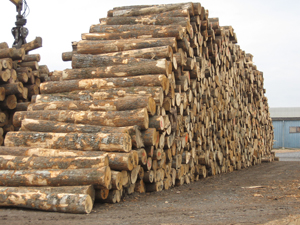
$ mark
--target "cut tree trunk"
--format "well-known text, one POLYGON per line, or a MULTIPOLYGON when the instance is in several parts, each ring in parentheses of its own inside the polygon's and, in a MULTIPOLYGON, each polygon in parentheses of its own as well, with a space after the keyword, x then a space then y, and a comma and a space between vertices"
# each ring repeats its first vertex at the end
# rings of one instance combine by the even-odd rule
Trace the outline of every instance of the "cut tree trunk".
POLYGON ((110 186, 111 178, 111 171, 109 167, 103 167, 101 168, 94 168, 70 170, 35 170, 21 170, 17 171, 9 170, 0 170, 0 185, 3 186, 17 187, 20 186, 67 186, 90 185, 94 185, 100 188, 107 188, 110 186))
POLYGON ((21 121, 26 118, 30 119, 49 120, 63 122, 80 124, 84 124, 104 126, 120 127, 137 125, 142 129, 148 129, 149 120, 148 113, 146 107, 141 109, 122 111, 111 111, 107 112, 91 111, 74 111, 66 110, 32 111, 24 111, 15 113, 13 119, 13 124, 16 128, 21 126, 21 121), (124 118, 128 118, 125 121, 124 118))
POLYGON ((90 168, 98 168, 110 165, 109 164, 108 156, 90 157, 68 157, 64 158, 58 157, 34 157, 20 156, 0 155, 0 169, 3 170, 31 170, 31 169, 35 170, 40 169, 40 170, 47 169, 67 169, 90 168))
POLYGON ((165 92, 169 86, 169 79, 164 75, 154 74, 152 75, 146 75, 130 77, 120 78, 107 78, 99 79, 101 78, 87 79, 77 80, 57 81, 45 82, 40 85, 40 90, 41 94, 59 93, 63 92, 67 92, 79 90, 84 90, 103 89, 123 87, 144 86, 161 86, 165 92))
POLYGON ((47 110, 69 110, 90 111, 122 111, 135 109, 140 108, 147 108, 149 114, 154 115, 156 111, 156 106, 155 102, 153 98, 149 96, 142 96, 138 97, 128 97, 117 99, 98 100, 90 101, 61 101, 46 103, 33 103, 28 107, 28 111, 47 110))
POLYGON ((138 49, 148 48, 152 47, 167 46, 167 45, 171 46, 173 50, 177 51, 177 45, 176 38, 169 37, 167 38, 162 38, 136 39, 104 40, 97 41, 89 40, 83 40, 78 42, 77 48, 77 52, 80 54, 98 54, 114 52, 129 50, 138 49))
POLYGON ((132 146, 131 139, 129 135, 125 133, 116 133, 112 134, 98 133, 94 134, 86 133, 50 133, 40 132, 21 131, 17 132, 10 132, 6 134, 5 142, 5 146, 10 147, 36 147, 58 149, 82 150, 91 151, 114 151, 127 152, 131 150, 132 146))
POLYGON ((171 74, 172 70, 172 65, 169 60, 163 59, 155 60, 147 59, 143 59, 137 58, 137 62, 133 63, 126 63, 128 58, 121 58, 118 56, 87 55, 84 54, 76 54, 73 56, 72 65, 73 69, 67 69, 63 71, 62 79, 65 80, 81 79, 92 78, 101 78, 120 77, 141 75, 148 74, 171 74), (106 63, 101 62, 108 59, 113 60, 114 64, 106 63), (121 59, 123 65, 115 63, 116 59, 121 59), (99 65, 103 67, 95 67, 99 65))
POLYGON ((23 187, 0 187, 0 206, 13 207, 33 209, 56 212, 72 213, 77 214, 89 214, 93 207, 93 200, 89 194, 73 193, 69 193, 73 190, 72 187, 64 188, 62 191, 60 187, 57 191, 55 187, 46 189, 41 189, 37 187, 33 188, 23 187), (68 192, 62 192, 63 190, 68 192))
POLYGON ((54 94, 46 94, 34 96, 33 97, 32 101, 37 103, 42 102, 64 101, 69 100, 67 101, 79 100, 83 101, 92 100, 96 100, 113 99, 126 97, 131 96, 152 96, 156 103, 160 106, 163 104, 164 95, 162 87, 149 87, 138 86, 134 87, 116 88, 98 90, 92 90, 76 91, 64 93, 54 94))

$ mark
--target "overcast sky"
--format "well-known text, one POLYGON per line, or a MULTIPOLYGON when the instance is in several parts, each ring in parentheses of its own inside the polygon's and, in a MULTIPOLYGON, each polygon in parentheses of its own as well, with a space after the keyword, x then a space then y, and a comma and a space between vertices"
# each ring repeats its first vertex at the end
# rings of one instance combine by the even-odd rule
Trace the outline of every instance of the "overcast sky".
MULTIPOLYGON (((299 27, 300 21, 300 0, 227 0, 203 0, 199 2, 209 11, 209 17, 219 17, 220 26, 229 25, 233 26, 238 38, 238 43, 243 50, 254 55, 254 62, 260 71, 263 71, 265 80, 264 85, 267 91, 266 96, 268 97, 270 107, 300 107, 300 31, 299 27)), ((27 17, 27 23, 26 27, 30 30, 26 41, 31 41, 37 36, 43 37, 43 47, 30 53, 39 53, 41 57, 40 65, 47 65, 51 71, 56 70, 63 70, 67 68, 71 68, 71 62, 62 62, 61 55, 62 52, 71 51, 71 42, 81 40, 81 33, 88 33, 90 25, 99 23, 99 18, 106 17, 108 11, 114 7, 128 5, 156 4, 180 3, 184 1, 173 0, 147 1, 143 0, 111 1, 89 0, 80 1, 62 0, 41 1, 39 0, 26 0, 30 8, 30 13, 27 17)), ((6 42, 11 46, 13 42, 13 37, 11 34, 11 29, 14 25, 16 13, 15 6, 8 0, 1 0, 0 7, 0 42, 6 42)))

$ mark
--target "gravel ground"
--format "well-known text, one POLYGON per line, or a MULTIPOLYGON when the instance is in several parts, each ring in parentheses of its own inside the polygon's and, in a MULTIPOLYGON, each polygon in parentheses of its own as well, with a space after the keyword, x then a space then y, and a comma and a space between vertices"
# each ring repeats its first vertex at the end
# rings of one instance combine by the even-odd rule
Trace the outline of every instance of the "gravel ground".
POLYGON ((125 197, 121 203, 113 205, 96 203, 92 213, 88 215, 79 215, 56 213, 52 213, 29 210, 9 209, 4 208, 0 210, 0 225, 8 224, 10 225, 19 224, 41 224, 45 225, 62 224, 67 225, 82 224, 86 225, 93 224, 203 224, 241 224, 245 225, 260 224, 292 224, 299 225, 300 217, 300 162, 294 162, 278 161, 280 162, 265 163, 252 167, 230 173, 207 178, 191 184, 173 188, 173 189, 156 193, 136 194, 125 197))

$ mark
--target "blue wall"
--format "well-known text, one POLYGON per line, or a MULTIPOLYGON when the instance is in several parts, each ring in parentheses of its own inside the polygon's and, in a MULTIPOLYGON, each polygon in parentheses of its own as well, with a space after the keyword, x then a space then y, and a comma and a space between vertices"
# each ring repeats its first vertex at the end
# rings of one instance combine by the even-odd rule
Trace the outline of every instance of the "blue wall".
POLYGON ((273 121, 274 131, 274 143, 273 148, 300 148, 300 133, 289 133, 289 128, 292 127, 300 127, 300 121, 273 121))

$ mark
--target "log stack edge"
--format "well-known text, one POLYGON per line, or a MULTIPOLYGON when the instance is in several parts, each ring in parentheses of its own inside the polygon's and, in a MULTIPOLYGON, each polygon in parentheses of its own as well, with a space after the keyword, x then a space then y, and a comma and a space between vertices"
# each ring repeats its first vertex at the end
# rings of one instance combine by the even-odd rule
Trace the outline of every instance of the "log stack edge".
POLYGON ((73 50, 62 54, 63 61, 72 61, 72 69, 50 72, 40 85, 40 94, 33 95, 26 111, 19 111, 14 114, 12 122, 16 130, 7 133, 4 142, 5 147, 0 148, 0 205, 24 207, 44 210, 77 213, 91 213, 94 201, 106 203, 117 203, 127 194, 159 191, 190 183, 209 176, 230 172, 265 162, 274 161, 274 156, 271 152, 273 141, 273 127, 265 94, 263 73, 254 65, 252 55, 243 51, 237 43, 237 37, 232 26, 219 26, 219 18, 209 18, 209 11, 198 3, 182 3, 178 4, 118 7, 108 11, 107 18, 101 18, 99 24, 90 26, 90 32, 82 34, 82 40, 72 43, 73 50), (54 198, 58 204, 52 206, 49 201, 54 198), (21 205, 16 199, 15 195, 24 200, 21 205), (69 201, 67 206, 63 204, 65 197, 69 201))

